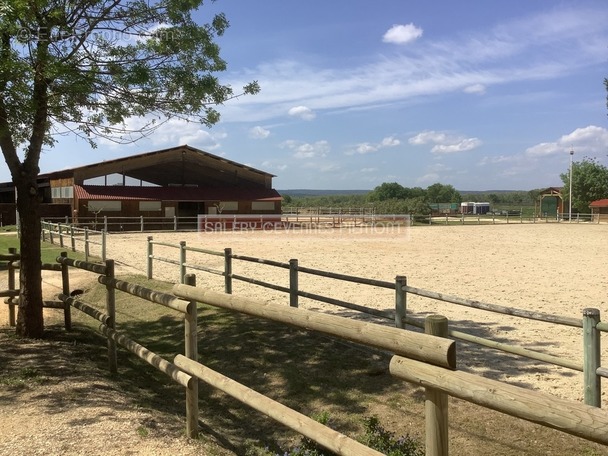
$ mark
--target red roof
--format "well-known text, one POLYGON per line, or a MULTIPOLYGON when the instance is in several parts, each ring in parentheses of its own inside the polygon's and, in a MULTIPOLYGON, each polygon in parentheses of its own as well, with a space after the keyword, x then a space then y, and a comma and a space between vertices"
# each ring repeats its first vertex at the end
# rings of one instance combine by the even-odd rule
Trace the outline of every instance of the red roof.
POLYGON ((590 203, 590 207, 608 207, 608 198, 604 199, 602 199, 594 201, 590 203))
POLYGON ((133 186, 118 186, 74 185, 74 191, 77 199, 92 200, 143 200, 168 201, 279 201, 283 198, 275 189, 256 188, 216 187, 179 187, 133 186))

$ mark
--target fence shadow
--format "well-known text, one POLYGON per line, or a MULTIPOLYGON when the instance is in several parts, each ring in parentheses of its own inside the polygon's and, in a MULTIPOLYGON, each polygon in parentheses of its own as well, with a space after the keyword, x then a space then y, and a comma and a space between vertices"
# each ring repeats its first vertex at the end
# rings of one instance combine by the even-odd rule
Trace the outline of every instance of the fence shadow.
MULTIPOLYGON (((387 368, 391 356, 325 336, 276 323, 199 304, 199 362, 265 395, 309 416, 326 411, 330 413, 339 432, 354 434, 360 423, 347 420, 346 415, 363 417, 368 411, 367 397, 398 394, 412 403, 422 404, 423 396, 421 389, 391 377, 387 368)), ((205 384, 201 383, 199 390, 201 417, 199 424, 206 435, 212 435, 223 446, 238 454, 245 454, 251 443, 262 436, 264 446, 295 438, 295 434, 266 417, 205 384), (214 429, 222 429, 220 435, 214 429)), ((127 392, 139 395, 138 404, 144 407, 160 408, 171 413, 183 414, 184 392, 179 386, 172 387, 162 372, 141 368, 142 363, 137 357, 119 355, 119 370, 128 369, 127 381, 117 380, 127 392)), ((120 330, 129 333, 131 337, 167 359, 172 359, 176 353, 183 353, 183 325, 180 320, 169 316, 157 321, 133 321, 120 325, 120 330)))

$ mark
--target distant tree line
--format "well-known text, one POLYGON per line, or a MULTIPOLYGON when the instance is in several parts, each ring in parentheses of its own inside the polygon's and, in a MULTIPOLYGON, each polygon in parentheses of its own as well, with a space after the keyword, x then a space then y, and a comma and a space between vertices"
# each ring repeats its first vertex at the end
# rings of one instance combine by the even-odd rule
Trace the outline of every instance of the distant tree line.
POLYGON ((309 196, 299 196, 283 195, 283 207, 332 207, 337 209, 352 207, 373 207, 377 213, 428 214, 431 210, 431 204, 438 203, 460 203, 464 201, 489 202, 493 206, 497 207, 526 206, 534 206, 542 190, 491 192, 484 193, 476 192, 462 194, 451 185, 436 183, 431 185, 425 189, 420 187, 405 187, 395 182, 383 183, 367 193, 359 194, 333 194, 309 196))

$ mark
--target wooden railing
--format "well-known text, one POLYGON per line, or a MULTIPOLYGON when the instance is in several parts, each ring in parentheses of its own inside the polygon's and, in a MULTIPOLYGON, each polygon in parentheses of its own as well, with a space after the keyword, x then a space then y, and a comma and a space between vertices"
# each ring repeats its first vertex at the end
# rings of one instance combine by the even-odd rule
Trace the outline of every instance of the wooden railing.
POLYGON ((601 377, 608 378, 608 368, 601 366, 601 342, 600 332, 608 330, 608 322, 601 322, 599 309, 585 309, 582 319, 531 311, 462 298, 415 287, 408 285, 406 276, 397 276, 394 282, 384 281, 326 271, 302 266, 297 259, 290 259, 288 263, 236 254, 228 247, 223 252, 187 246, 185 241, 175 244, 154 241, 150 235, 147 241, 147 277, 152 279, 154 261, 178 265, 180 282, 184 284, 184 279, 190 269, 224 277, 224 292, 232 293, 233 281, 237 280, 288 294, 290 307, 298 307, 299 296, 393 321, 396 327, 405 328, 406 324, 420 328, 424 328, 424 321, 418 317, 407 314, 407 295, 415 295, 447 303, 520 318, 539 321, 554 325, 581 328, 583 335, 583 345, 582 361, 553 355, 511 344, 499 342, 457 330, 449 330, 450 337, 508 353, 570 369, 583 373, 583 383, 582 387, 586 404, 601 407, 601 377), (390 290, 394 293, 394 311, 381 310, 319 294, 302 290, 299 284, 299 274, 313 275, 349 283, 360 284, 390 290), (289 272, 285 275, 288 285, 273 283, 234 273, 234 260, 284 269, 289 272), (205 260, 193 261, 192 254, 208 255, 223 258, 223 269, 205 266, 205 260), (161 256, 155 253, 155 246, 167 248, 178 251, 176 257, 161 256))

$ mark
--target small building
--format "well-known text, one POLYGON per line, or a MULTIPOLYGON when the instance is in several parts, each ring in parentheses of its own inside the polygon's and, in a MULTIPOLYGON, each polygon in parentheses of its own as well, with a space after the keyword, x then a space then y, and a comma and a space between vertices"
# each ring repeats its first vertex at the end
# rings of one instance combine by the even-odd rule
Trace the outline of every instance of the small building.
POLYGON ((458 214, 458 203, 430 203, 429 206, 433 215, 458 214))
POLYGON ((608 222, 608 198, 602 199, 591 202, 590 206, 592 214, 592 221, 596 223, 604 222, 608 222))
POLYGON ((554 187, 550 187, 540 192, 540 217, 547 217, 556 218, 560 214, 564 213, 563 202, 563 197, 560 188, 554 187))
POLYGON ((462 202, 460 205, 460 212, 463 214, 477 214, 481 215, 486 214, 490 211, 490 202, 462 202))

